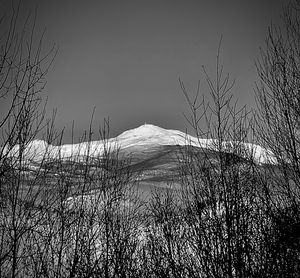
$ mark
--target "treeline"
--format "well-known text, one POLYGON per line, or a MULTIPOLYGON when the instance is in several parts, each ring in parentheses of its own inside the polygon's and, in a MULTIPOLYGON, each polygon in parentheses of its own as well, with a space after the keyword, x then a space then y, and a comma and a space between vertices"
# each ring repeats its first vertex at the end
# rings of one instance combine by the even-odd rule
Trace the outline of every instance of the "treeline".
MULTIPOLYGON (((60 144, 63 134, 55 131, 55 115, 50 119, 45 119, 45 106, 40 94, 45 84, 45 77, 55 55, 55 48, 43 54, 41 44, 35 45, 35 21, 31 26, 32 31, 27 38, 24 32, 28 26, 18 33, 18 7, 12 11, 8 30, 0 38, 0 99, 10 105, 0 123, 1 135, 0 166, 0 277, 298 277, 300 272, 300 141, 299 137, 300 109, 300 40, 299 1, 294 1, 283 10, 284 28, 270 27, 265 47, 257 61, 258 82, 256 88, 258 109, 253 113, 238 107, 231 94, 233 83, 229 75, 224 74, 218 51, 216 75, 213 79, 204 71, 211 99, 200 98, 200 85, 193 98, 180 80, 180 85, 190 109, 187 121, 199 138, 215 138, 215 155, 204 149, 197 153, 188 143, 178 160, 180 188, 153 192, 151 199, 145 203, 139 198, 137 173, 130 168, 130 157, 123 157, 117 149, 105 148, 104 157, 92 158, 88 155, 67 161, 62 158, 50 163, 47 157, 40 157, 40 163, 33 165, 26 151, 27 144, 38 135, 43 134, 48 143, 60 144), (274 156, 271 164, 259 165, 254 157, 255 153, 245 148, 243 142, 253 141, 270 150, 274 156), (226 140, 233 142, 230 147, 223 144, 226 140)), ((105 121, 99 132, 99 138, 106 140, 109 136, 109 124, 105 121)), ((91 142, 93 133, 91 126, 82 140, 91 142)))

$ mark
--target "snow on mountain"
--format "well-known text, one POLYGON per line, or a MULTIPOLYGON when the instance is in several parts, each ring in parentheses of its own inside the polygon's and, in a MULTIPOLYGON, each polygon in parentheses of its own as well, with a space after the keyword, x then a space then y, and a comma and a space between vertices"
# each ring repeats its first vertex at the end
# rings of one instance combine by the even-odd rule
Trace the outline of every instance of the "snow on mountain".
POLYGON ((46 153, 48 153, 49 148, 51 148, 51 145, 48 145, 46 141, 42 140, 33 140, 28 143, 24 149, 24 151, 21 150, 21 145, 18 144, 14 146, 9 150, 7 145, 3 151, 3 155, 6 155, 12 157, 18 157, 20 153, 21 152, 22 152, 23 158, 29 160, 42 160, 46 153))
MULTIPOLYGON (((134 146, 139 146, 168 145, 181 145, 181 146, 189 144, 196 147, 206 148, 215 150, 217 141, 213 139, 199 139, 177 130, 170 130, 149 124, 145 124, 139 127, 123 132, 119 136, 105 140, 77 143, 79 144, 68 144, 57 146, 53 146, 42 140, 34 140, 28 143, 25 150, 25 158, 35 161, 41 161, 44 157, 53 159, 58 158, 68 159, 69 158, 81 158, 85 156, 97 157, 102 155, 105 149, 109 149, 113 150, 117 148, 125 149, 134 146)), ((255 160, 259 163, 275 163, 275 159, 271 152, 257 145, 249 143, 244 143, 245 151, 248 153, 252 153, 255 160)), ((9 152, 10 156, 17 156, 19 151, 19 146, 17 145, 9 152)), ((223 142, 222 144, 227 147, 228 145, 232 146, 233 142, 223 142)))
MULTIPOLYGON (((121 134, 115 138, 119 146, 123 148, 140 145, 181 145, 181 146, 189 144, 193 146, 198 147, 216 150, 217 140, 213 139, 205 139, 197 138, 177 130, 170 130, 159 127, 154 125, 149 124, 145 124, 137 128, 126 131, 121 134)), ((244 147, 247 154, 251 154, 258 163, 270 163, 274 164, 275 160, 274 156, 270 151, 265 149, 258 145, 250 143, 243 143, 244 147)), ((232 146, 234 144, 231 142, 222 142, 223 147, 229 151, 228 145, 232 146)))
POLYGON ((195 146, 199 146, 206 147, 211 144, 213 140, 205 139, 198 139, 180 131, 176 130, 170 130, 158 127, 154 125, 149 124, 145 124, 137 128, 126 131, 121 134, 115 138, 118 145, 122 148, 138 145, 150 145, 154 144, 161 145, 186 145, 190 143, 195 146))

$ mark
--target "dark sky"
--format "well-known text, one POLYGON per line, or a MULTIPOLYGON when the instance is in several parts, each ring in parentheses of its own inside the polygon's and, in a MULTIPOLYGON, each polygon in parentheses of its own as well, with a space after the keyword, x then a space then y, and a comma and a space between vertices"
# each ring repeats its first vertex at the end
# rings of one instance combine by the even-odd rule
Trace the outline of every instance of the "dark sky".
MULTIPOLYGON (((110 117, 112 137, 127 129, 136 127, 146 122, 166 128, 184 130, 188 124, 181 113, 187 111, 187 106, 178 81, 179 76, 185 83, 187 88, 194 92, 199 79, 203 79, 202 65, 206 66, 209 73, 213 73, 219 40, 223 36, 221 59, 226 69, 237 82, 232 92, 239 100, 239 104, 255 105, 253 88, 257 79, 255 70, 254 61, 259 56, 259 47, 263 46, 268 26, 272 22, 278 25, 282 6, 288 1, 280 0, 229 0, 223 1, 209 0, 187 1, 189 0, 173 1, 131 1, 97 0, 93 1, 61 0, 25 0, 22 11, 24 15, 37 4, 38 8, 38 29, 47 28, 44 45, 46 49, 54 43, 60 48, 47 79, 45 94, 48 98, 48 111, 57 107, 57 128, 67 127, 65 142, 70 142, 71 121, 75 120, 75 138, 79 137, 83 130, 87 129, 93 108, 95 106, 95 125, 100 124, 104 117, 110 117)), ((208 94, 204 86, 202 94, 208 94)))

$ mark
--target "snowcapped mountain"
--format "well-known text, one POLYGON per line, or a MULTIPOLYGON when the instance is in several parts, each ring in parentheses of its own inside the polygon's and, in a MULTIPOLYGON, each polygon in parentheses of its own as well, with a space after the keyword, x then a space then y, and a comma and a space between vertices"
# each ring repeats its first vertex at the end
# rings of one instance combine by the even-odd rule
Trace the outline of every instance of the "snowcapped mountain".
POLYGON ((118 145, 122 148, 124 148, 135 145, 154 145, 152 144, 161 145, 187 145, 189 141, 195 146, 199 146, 199 143, 204 146, 210 140, 202 139, 198 142, 198 139, 180 131, 174 130, 170 130, 159 127, 154 125, 149 124, 145 124, 137 128, 126 131, 121 134, 115 138, 118 145))
MULTIPOLYGON (((166 129, 150 124, 145 124, 136 128, 123 132, 119 136, 105 140, 77 143, 79 144, 68 144, 57 146, 52 145, 42 140, 33 140, 27 145, 24 153, 24 157, 33 161, 38 162, 44 159, 56 159, 60 158, 64 159, 75 158, 81 158, 86 156, 97 157, 102 156, 105 150, 113 150, 119 148, 122 150, 129 149, 133 147, 142 147, 146 148, 152 146, 172 146, 179 145, 179 146, 190 145, 206 149, 216 150, 217 140, 213 139, 203 139, 197 138, 177 130, 172 130, 166 129)), ((257 163, 275 163, 275 159, 271 152, 261 147, 261 146, 249 143, 243 143, 246 153, 251 153, 257 163)), ((9 156, 17 156, 19 152, 19 145, 17 145, 9 152, 9 156)), ((234 143, 232 142, 221 142, 225 148, 229 153, 234 143)))

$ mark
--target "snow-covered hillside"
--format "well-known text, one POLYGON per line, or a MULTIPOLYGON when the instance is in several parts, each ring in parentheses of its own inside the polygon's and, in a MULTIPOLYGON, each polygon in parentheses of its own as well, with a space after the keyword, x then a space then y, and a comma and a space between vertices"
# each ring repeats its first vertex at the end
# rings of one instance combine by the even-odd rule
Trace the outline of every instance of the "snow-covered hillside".
MULTIPOLYGON (((24 158, 38 162, 43 159, 55 159, 61 158, 65 159, 72 158, 79 158, 87 156, 96 157, 102 155, 105 149, 110 149, 112 150, 117 148, 124 149, 135 146, 141 146, 170 145, 179 145, 183 146, 189 144, 192 146, 216 150, 217 141, 213 139, 199 139, 177 130, 170 130, 149 124, 145 124, 141 126, 124 132, 118 136, 104 141, 102 140, 98 141, 84 142, 76 144, 67 144, 59 146, 55 146, 48 144, 42 140, 36 140, 32 141, 27 145, 24 158)), ((259 163, 275 163, 275 159, 271 152, 257 145, 249 143, 244 143, 244 148, 248 153, 252 153, 255 160, 259 163)), ((17 156, 19 152, 19 147, 17 144, 9 153, 10 156, 17 156)), ((222 142, 223 146, 230 151, 230 147, 234 144, 231 142, 222 142)))

